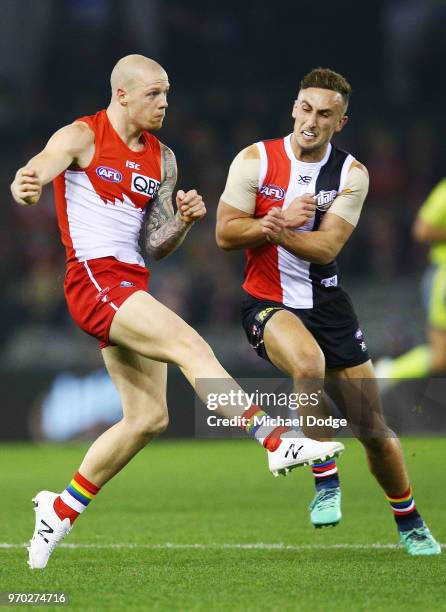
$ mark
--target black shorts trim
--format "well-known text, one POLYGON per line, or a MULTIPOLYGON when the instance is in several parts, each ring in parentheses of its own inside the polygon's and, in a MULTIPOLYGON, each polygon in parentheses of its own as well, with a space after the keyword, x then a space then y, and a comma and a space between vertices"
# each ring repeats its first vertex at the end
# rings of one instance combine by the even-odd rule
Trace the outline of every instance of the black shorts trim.
POLYGON ((345 291, 339 289, 335 297, 318 305, 311 309, 294 309, 278 302, 258 299, 246 293, 242 305, 242 324, 251 347, 264 359, 270 361, 264 343, 263 336, 266 323, 278 310, 286 310, 298 317, 313 336, 324 354, 327 369, 337 369, 357 366, 367 362, 370 358, 351 300, 345 291))

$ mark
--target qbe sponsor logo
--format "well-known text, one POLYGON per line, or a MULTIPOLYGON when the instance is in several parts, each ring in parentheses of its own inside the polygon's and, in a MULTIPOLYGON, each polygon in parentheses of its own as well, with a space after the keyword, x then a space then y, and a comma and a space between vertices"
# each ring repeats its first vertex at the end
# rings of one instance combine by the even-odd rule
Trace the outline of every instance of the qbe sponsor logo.
POLYGON ((132 175, 131 187, 131 191, 134 192, 151 197, 151 198, 155 197, 158 191, 160 186, 160 182, 155 179, 139 174, 133 172, 132 175))
POLYGON ((101 166, 96 168, 96 173, 98 177, 104 180, 117 183, 122 181, 122 174, 117 170, 113 168, 105 166, 101 166))

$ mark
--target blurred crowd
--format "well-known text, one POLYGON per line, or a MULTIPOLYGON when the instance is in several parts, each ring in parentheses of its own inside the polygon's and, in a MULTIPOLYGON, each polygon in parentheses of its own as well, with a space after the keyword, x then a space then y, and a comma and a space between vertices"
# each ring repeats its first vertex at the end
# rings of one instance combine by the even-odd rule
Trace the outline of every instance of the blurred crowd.
POLYGON ((446 93, 442 71, 446 58, 446 9, 441 2, 383 0, 362 5, 360 19, 347 0, 323 4, 318 9, 308 0, 281 3, 272 9, 269 2, 223 3, 135 0, 40 0, 29 4, 28 20, 35 20, 37 34, 23 46, 19 32, 23 26, 24 12, 14 0, 3 0, 5 10, 3 45, 10 43, 0 59, 0 131, 3 145, 0 156, 2 288, 0 342, 7 352, 31 326, 58 331, 74 330, 63 300, 64 255, 59 238, 51 188, 47 188, 37 208, 23 208, 13 204, 8 188, 16 169, 43 147, 51 132, 77 117, 106 107, 109 97, 108 75, 118 57, 136 51, 158 59, 168 71, 172 86, 167 117, 159 137, 176 152, 179 170, 178 188, 196 188, 203 194, 208 210, 207 218, 195 226, 180 250, 162 262, 153 264, 151 285, 154 295, 199 328, 237 324, 243 265, 243 254, 219 252, 214 239, 215 212, 230 162, 238 151, 256 140, 282 136, 292 131, 291 108, 303 73, 320 64, 342 72, 353 86, 349 123, 335 143, 353 154, 370 169, 370 190, 360 224, 340 258, 341 278, 350 284, 375 288, 415 279, 426 262, 425 252, 412 242, 410 230, 415 213, 433 185, 443 176, 445 147, 443 110, 446 93))

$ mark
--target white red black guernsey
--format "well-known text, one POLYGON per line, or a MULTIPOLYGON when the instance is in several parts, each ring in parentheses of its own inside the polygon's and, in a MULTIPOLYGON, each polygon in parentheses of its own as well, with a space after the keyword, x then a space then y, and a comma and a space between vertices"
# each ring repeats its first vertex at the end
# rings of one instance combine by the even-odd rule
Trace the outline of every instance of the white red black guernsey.
MULTIPOLYGON (((315 163, 305 163, 296 159, 291 146, 291 135, 284 138, 264 141, 257 143, 261 159, 258 190, 254 216, 258 218, 264 216, 271 207, 286 209, 295 198, 306 193, 315 193, 317 198, 317 209, 313 218, 304 226, 293 231, 316 231, 336 196, 343 188, 347 174, 354 159, 352 155, 329 144, 324 159, 315 163)), ((310 263, 290 253, 281 246, 268 243, 259 247, 246 250, 246 266, 243 287, 247 293, 259 299, 272 300, 293 308, 302 309, 312 308, 323 302, 333 298, 339 291, 337 264, 335 260, 325 265, 310 263)))

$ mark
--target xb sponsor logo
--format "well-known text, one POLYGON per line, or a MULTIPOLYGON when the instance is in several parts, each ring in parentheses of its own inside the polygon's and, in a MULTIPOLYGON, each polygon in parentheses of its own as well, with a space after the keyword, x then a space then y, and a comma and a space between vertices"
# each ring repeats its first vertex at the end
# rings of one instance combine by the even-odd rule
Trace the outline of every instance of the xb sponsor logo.
POLYGON ((318 210, 324 212, 328 210, 337 196, 338 192, 335 190, 326 191, 322 190, 316 196, 316 204, 318 210))
POLYGON ((299 185, 308 185, 311 181, 312 177, 307 175, 299 175, 297 181, 299 185))
POLYGON ((261 187, 260 191, 260 195, 264 196, 275 201, 283 200, 285 196, 285 190, 280 187, 276 185, 272 184, 266 184, 261 187))
POLYGON ((101 166, 96 169, 96 173, 98 177, 109 182, 115 182, 117 183, 122 181, 122 174, 117 170, 113 168, 105 166, 101 166))
POLYGON ((131 187, 131 191, 154 198, 158 191, 160 186, 160 182, 155 179, 133 172, 132 175, 131 187))

